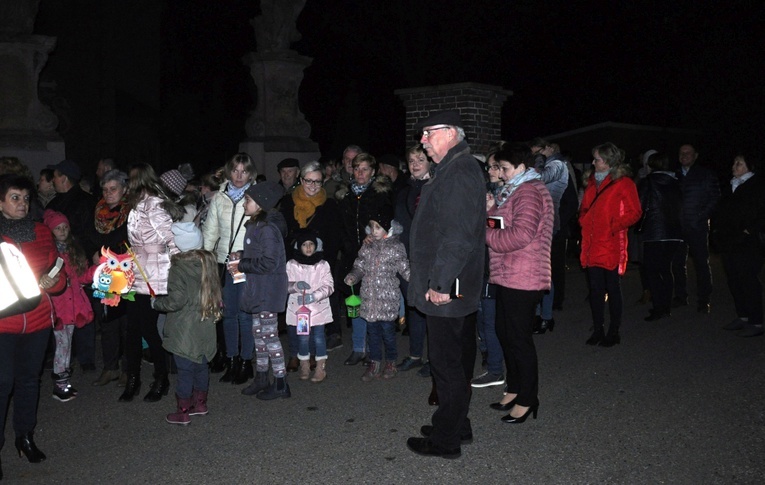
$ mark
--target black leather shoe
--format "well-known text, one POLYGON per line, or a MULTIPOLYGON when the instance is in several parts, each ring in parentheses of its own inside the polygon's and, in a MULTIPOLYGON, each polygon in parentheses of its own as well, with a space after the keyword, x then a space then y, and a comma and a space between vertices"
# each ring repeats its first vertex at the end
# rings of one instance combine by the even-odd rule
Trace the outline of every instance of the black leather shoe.
MULTIPOLYGON (((460 436, 461 445, 470 444, 473 442, 473 435, 471 431, 460 436)), ((433 425, 423 425, 420 430, 421 435, 426 438, 430 437, 433 431, 433 425)))
POLYGON ((706 314, 710 314, 711 312, 711 307, 710 303, 702 303, 704 302, 697 304, 697 311, 700 313, 706 314))
POLYGON ((362 352, 353 351, 343 364, 351 366, 356 365, 363 361, 366 357, 366 353, 362 352))
POLYGON ((668 311, 652 310, 647 317, 644 318, 644 321, 649 322, 656 321, 666 317, 670 317, 671 313, 668 311))
POLYGON ((439 446, 431 442, 429 438, 412 437, 407 440, 407 447, 412 451, 418 455, 440 457, 448 459, 455 459, 461 457, 461 450, 459 447, 454 449, 447 449, 439 446))
POLYGON ((548 320, 541 319, 537 327, 536 325, 532 333, 537 334, 545 334, 548 329, 551 333, 553 330, 556 322, 552 318, 548 320))
POLYGON ((503 404, 500 402, 491 403, 489 408, 501 411, 508 411, 513 407, 515 403, 515 399, 514 399, 506 404, 503 404))
POLYGON ((34 442, 32 432, 29 432, 24 435, 16 437, 15 445, 20 457, 25 455, 29 462, 34 463, 38 463, 45 460, 47 458, 45 454, 37 448, 34 442))
POLYGON ((163 375, 155 376, 155 381, 151 384, 149 392, 144 396, 143 400, 146 402, 156 402, 161 400, 162 396, 166 396, 168 393, 170 384, 167 375, 163 375))
POLYGON ((601 331, 595 331, 586 342, 586 345, 598 345, 603 340, 605 336, 603 332, 601 331))
POLYGON ((226 358, 224 366, 225 370, 224 374, 219 380, 219 382, 232 382, 238 371, 238 368, 241 364, 241 358, 238 356, 226 358))
POLYGON ((124 392, 118 399, 121 402, 128 402, 132 401, 134 397, 140 393, 141 386, 141 382, 138 374, 128 374, 124 392))
POLYGON ((210 363, 210 373, 219 373, 223 372, 226 368, 226 360, 225 353, 218 351, 210 363))
POLYGON ((252 365, 252 359, 242 359, 240 366, 238 371, 232 379, 232 384, 239 385, 246 383, 250 379, 254 376, 254 373, 252 365))
POLYGON ((533 406, 529 407, 527 411, 522 416, 518 417, 514 417, 509 414, 501 418, 502 422, 510 424, 520 424, 526 421, 526 420, 530 414, 533 416, 533 419, 537 419, 539 404, 539 402, 533 406))
POLYGON ((612 347, 617 344, 620 344, 620 336, 617 334, 613 335, 608 335, 600 341, 598 345, 602 347, 612 347))

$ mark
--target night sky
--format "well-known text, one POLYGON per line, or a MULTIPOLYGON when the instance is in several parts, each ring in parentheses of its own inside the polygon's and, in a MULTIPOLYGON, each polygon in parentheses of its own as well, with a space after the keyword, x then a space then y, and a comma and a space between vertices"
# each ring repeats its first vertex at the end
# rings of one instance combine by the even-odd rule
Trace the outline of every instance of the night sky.
MULTIPOLYGON (((339 157, 343 146, 356 142, 376 154, 404 152, 403 107, 393 93, 394 89, 463 82, 494 84, 515 92, 503 109, 503 138, 520 141, 606 121, 701 130, 711 139, 709 158, 726 167, 736 151, 758 149, 764 122, 765 86, 762 79, 765 11, 762 1, 702 2, 697 1, 573 2, 560 0, 532 1, 309 0, 296 24, 303 38, 292 46, 298 53, 314 58, 301 86, 300 105, 324 156, 339 157)), ((245 136, 243 123, 253 106, 254 85, 240 57, 257 48, 249 19, 260 13, 257 0, 165 0, 159 25, 159 133, 162 164, 191 161, 200 168, 226 160, 245 136)))

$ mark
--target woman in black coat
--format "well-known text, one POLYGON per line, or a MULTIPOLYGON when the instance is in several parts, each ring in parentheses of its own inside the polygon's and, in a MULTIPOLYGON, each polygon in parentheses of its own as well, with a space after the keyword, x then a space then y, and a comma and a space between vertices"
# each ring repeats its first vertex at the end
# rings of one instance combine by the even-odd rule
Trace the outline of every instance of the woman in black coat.
POLYGON ((648 162, 651 172, 641 183, 638 190, 644 216, 638 224, 638 228, 643 246, 643 269, 652 299, 653 307, 645 321, 653 321, 670 316, 671 301, 674 283, 671 265, 673 257, 682 240, 680 215, 682 200, 682 195, 679 182, 673 172, 669 170, 669 160, 666 155, 655 153, 649 157, 648 162))
POLYGON ((735 157, 732 169, 733 176, 729 185, 723 188, 721 200, 713 214, 710 238, 714 249, 720 252, 729 287, 734 300, 737 316, 733 321, 723 327, 727 330, 736 330, 739 337, 751 337, 763 335, 763 310, 762 287, 759 276, 764 260, 760 235, 765 228, 765 186, 759 176, 754 173, 755 164, 750 158, 740 155, 735 157))

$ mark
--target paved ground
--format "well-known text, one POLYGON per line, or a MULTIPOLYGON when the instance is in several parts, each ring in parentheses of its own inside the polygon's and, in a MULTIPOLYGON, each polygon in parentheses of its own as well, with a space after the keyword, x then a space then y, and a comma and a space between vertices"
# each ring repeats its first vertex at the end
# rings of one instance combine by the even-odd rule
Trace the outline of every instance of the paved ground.
MULTIPOLYGON (((765 418, 762 407, 765 384, 765 338, 741 339, 719 328, 735 315, 717 260, 713 314, 700 316, 692 305, 675 311, 672 319, 651 323, 642 322, 648 308, 635 303, 639 293, 637 271, 632 269, 624 279, 626 307, 621 345, 609 349, 585 346, 591 323, 582 273, 573 269, 568 276, 569 289, 564 311, 557 313, 555 332, 536 337, 540 363, 540 417, 518 426, 500 423, 502 414, 487 407, 502 394, 499 388, 478 389, 473 394, 471 413, 475 438, 458 460, 422 458, 406 450, 405 441, 428 422, 433 409, 426 404, 431 382, 409 371, 389 382, 361 383, 362 368, 341 365, 350 350, 348 331, 344 348, 330 354, 328 381, 319 385, 291 379, 293 398, 265 403, 239 393, 241 387, 212 381, 208 416, 194 418, 189 427, 167 425, 163 418, 174 406, 169 397, 158 403, 117 403, 120 390, 112 385, 100 389, 88 385, 96 376, 76 374, 73 381, 80 397, 66 404, 50 399, 50 381, 44 380, 36 440, 49 459, 40 465, 16 458, 10 421, 1 460, 8 483, 338 483, 402 484, 411 483, 765 483, 765 418)), ((400 356, 406 355, 407 337, 399 337, 400 356)), ((150 369, 144 365, 144 382, 150 381, 150 369)))

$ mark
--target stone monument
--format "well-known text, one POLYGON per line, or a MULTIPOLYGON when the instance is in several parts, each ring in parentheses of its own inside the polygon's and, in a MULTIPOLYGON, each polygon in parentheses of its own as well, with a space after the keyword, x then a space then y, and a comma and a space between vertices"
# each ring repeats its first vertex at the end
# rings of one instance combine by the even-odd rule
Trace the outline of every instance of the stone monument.
POLYGON ((55 130, 58 125, 58 118, 51 110, 40 102, 38 95, 39 75, 56 43, 56 38, 32 34, 35 18, 37 14, 40 0, 1 0, 0 5, 0 156, 17 157, 28 166, 35 177, 41 168, 65 159, 65 147, 62 139, 55 130))
POLYGON ((318 159, 320 155, 318 145, 309 138, 311 128, 298 106, 298 95, 304 69, 311 64, 312 59, 301 55, 290 49, 290 44, 300 39, 295 23, 307 0, 260 0, 262 15, 252 19, 257 45, 257 52, 250 52, 242 60, 249 68, 257 89, 256 105, 246 122, 247 139, 240 144, 240 150, 251 156, 259 172, 265 174, 269 180, 277 180, 276 164, 284 158, 296 158, 303 164, 309 161, 318 159))

